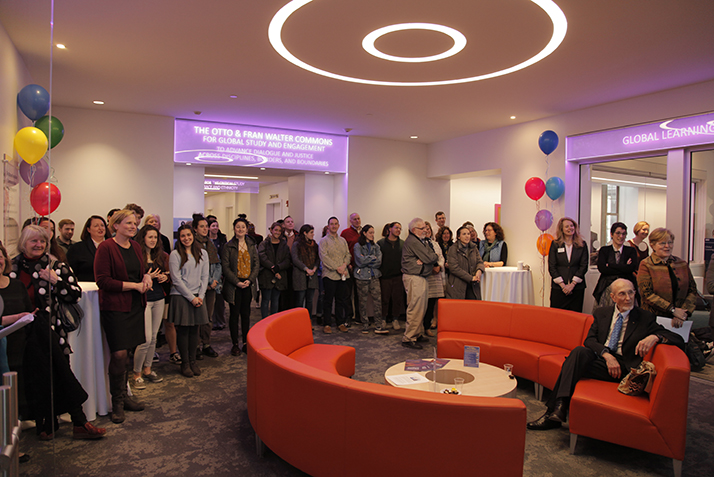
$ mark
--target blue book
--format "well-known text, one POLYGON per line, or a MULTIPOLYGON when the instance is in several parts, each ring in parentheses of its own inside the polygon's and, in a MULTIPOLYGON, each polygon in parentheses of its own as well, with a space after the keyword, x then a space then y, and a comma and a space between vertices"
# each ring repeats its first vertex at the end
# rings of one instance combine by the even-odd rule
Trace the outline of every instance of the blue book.
POLYGON ((469 367, 479 367, 480 353, 480 346, 464 346, 464 366, 469 367))

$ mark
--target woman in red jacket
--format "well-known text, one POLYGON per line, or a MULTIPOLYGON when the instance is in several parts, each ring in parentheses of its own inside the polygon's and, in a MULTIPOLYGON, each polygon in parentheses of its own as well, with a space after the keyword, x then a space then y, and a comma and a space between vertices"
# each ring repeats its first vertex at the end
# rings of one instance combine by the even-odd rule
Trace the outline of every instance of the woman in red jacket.
POLYGON ((124 421, 124 409, 132 411, 140 411, 144 409, 143 405, 127 395, 128 367, 129 363, 128 351, 145 342, 144 321, 145 293, 152 288, 152 276, 146 273, 144 260, 140 244, 131 239, 136 235, 138 221, 133 211, 124 209, 115 213, 110 220, 109 229, 115 233, 114 237, 101 243, 96 251, 94 265, 96 282, 99 289, 100 318, 111 353, 109 368, 110 390, 112 397, 112 422, 119 423, 124 421))

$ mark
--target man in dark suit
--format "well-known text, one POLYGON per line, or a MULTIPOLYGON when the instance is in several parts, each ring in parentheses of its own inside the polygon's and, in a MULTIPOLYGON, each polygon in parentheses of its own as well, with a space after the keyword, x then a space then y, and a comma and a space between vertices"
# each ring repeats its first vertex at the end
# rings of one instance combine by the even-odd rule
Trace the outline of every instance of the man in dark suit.
POLYGON ((654 314, 634 306, 635 290, 632 283, 625 279, 618 279, 611 284, 611 296, 616 306, 598 308, 594 314, 594 320, 583 346, 576 347, 566 359, 554 388, 546 404, 547 410, 540 418, 527 424, 527 428, 533 430, 547 430, 561 427, 562 422, 566 422, 570 399, 577 383, 582 377, 617 382, 628 373, 629 369, 640 365, 643 358, 655 344, 672 344, 683 348, 684 342, 680 336, 665 329, 657 323, 654 314))

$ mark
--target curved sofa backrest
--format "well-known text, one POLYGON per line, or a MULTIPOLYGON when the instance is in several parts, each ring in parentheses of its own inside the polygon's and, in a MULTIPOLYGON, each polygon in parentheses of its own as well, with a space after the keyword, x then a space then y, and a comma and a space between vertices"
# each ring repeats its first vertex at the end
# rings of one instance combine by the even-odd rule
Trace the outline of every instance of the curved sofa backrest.
POLYGON ((283 354, 287 355, 303 347, 314 343, 310 318, 306 308, 294 308, 274 314, 261 320, 252 327, 248 334, 248 345, 254 349, 271 348, 283 354))
POLYGON ((470 333, 507 337, 552 345, 567 349, 572 349, 582 344, 592 323, 593 319, 591 315, 569 311, 539 306, 472 300, 462 300, 440 299, 438 307, 439 331, 470 333))

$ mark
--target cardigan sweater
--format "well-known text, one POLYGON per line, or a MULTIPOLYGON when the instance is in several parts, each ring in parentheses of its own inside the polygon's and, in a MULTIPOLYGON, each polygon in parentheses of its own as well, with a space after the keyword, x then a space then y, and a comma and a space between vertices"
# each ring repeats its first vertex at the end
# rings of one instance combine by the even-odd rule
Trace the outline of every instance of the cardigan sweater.
MULTIPOLYGON (((122 257, 120 247, 114 239, 107 239, 99 245, 95 254, 94 271, 97 285, 99 289, 99 300, 100 310, 126 312, 131 312, 132 296, 131 291, 122 291, 123 283, 129 281, 125 263, 122 257)), ((137 256, 141 266, 140 271, 142 277, 146 274, 145 262, 140 245, 134 240, 129 241, 137 256)), ((142 292, 141 296, 142 306, 146 306, 146 296, 142 292)))

